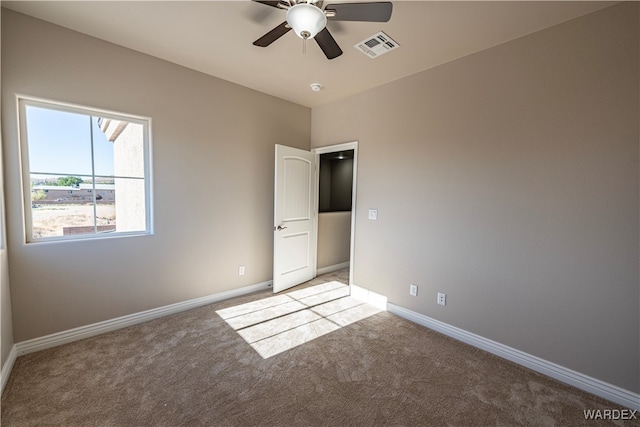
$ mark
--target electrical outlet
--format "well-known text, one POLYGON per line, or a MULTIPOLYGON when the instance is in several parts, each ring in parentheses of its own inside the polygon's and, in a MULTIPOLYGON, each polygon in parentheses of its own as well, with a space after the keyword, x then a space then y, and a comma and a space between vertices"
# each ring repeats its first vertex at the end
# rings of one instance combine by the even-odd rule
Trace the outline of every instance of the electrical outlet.
POLYGON ((410 288, 409 292, 411 296, 417 296, 418 288, 418 286, 414 284, 410 284, 410 288))
POLYGON ((442 293, 438 293, 437 296, 437 304, 444 306, 446 305, 446 294, 442 293))
POLYGON ((239 266, 238 270, 238 274, 239 276, 243 276, 245 273, 245 267, 246 266, 242 265, 240 266, 239 266))
POLYGON ((368 215, 368 219, 373 220, 377 220, 378 218, 378 213, 377 209, 369 209, 368 215))

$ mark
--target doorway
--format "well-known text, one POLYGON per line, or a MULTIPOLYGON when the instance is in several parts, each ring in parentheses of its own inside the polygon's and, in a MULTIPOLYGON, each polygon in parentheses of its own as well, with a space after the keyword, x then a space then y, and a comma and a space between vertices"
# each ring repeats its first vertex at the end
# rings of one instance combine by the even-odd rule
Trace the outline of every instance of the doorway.
MULTIPOLYGON (((276 144, 275 151, 274 220, 274 257, 273 292, 277 293, 309 280, 320 274, 325 274, 349 267, 349 285, 353 284, 353 271, 356 201, 357 151, 357 142, 351 142, 308 151, 276 144), (340 258, 324 259, 318 262, 318 216, 320 201, 318 195, 318 189, 320 181, 320 155, 338 152, 334 160, 349 160, 350 166, 336 165, 335 169, 340 171, 339 176, 349 169, 351 177, 351 185, 347 179, 336 179, 343 184, 336 185, 335 193, 344 193, 335 205, 345 209, 351 197, 350 211, 342 210, 327 216, 320 230, 323 236, 329 239, 328 247, 326 239, 320 242, 320 250, 334 255, 335 249, 330 241, 333 237, 342 248, 340 258), (331 223, 342 223, 341 228, 331 227, 331 223), (323 226, 328 221, 329 227, 323 226), (335 236, 328 236, 331 231, 335 236)), ((329 194, 327 201, 330 210, 333 204, 329 194)))
POLYGON ((357 141, 318 148, 311 150, 316 154, 318 169, 316 173, 317 193, 317 210, 318 214, 317 229, 317 275, 325 274, 344 269, 349 267, 349 285, 353 284, 353 271, 355 224, 357 162, 357 141))

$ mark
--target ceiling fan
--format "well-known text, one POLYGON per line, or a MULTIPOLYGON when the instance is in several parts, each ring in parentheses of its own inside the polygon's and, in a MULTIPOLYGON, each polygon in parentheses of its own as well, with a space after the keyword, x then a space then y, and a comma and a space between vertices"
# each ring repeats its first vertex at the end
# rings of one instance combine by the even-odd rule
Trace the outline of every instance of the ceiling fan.
POLYGON ((340 21, 386 22, 391 18, 392 8, 392 2, 341 3, 329 4, 323 8, 322 0, 278 0, 274 1, 252 0, 266 5, 286 10, 286 21, 276 27, 257 40, 252 43, 256 46, 267 47, 292 29, 305 42, 313 37, 328 59, 334 59, 343 53, 335 40, 326 27, 327 20, 340 21))

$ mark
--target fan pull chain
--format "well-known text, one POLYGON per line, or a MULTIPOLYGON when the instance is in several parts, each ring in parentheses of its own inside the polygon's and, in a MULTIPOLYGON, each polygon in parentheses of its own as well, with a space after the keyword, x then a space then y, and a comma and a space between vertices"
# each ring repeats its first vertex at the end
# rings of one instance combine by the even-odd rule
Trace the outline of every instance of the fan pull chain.
POLYGON ((303 38, 303 54, 306 54, 306 44, 307 38, 303 38))

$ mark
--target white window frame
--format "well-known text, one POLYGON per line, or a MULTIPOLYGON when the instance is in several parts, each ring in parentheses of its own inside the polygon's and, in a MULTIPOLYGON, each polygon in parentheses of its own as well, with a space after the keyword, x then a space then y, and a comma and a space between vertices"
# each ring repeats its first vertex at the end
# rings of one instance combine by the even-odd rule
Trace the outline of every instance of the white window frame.
MULTIPOLYGON (((151 118, 137 115, 116 112, 80 105, 21 95, 16 96, 18 112, 20 152, 24 216, 24 229, 25 243, 29 244, 33 243, 103 239, 130 236, 153 235, 153 203, 151 129, 151 118), (29 161, 29 151, 26 121, 26 106, 36 107, 66 112, 125 121, 143 126, 144 185, 145 189, 145 230, 135 231, 85 234, 64 236, 53 236, 34 238, 33 234, 31 188, 31 173, 29 161)), ((94 173, 90 176, 95 183, 95 178, 105 176, 94 173)), ((66 172, 60 172, 60 175, 70 175, 66 172)), ((86 177, 90 175, 81 175, 86 177)))

